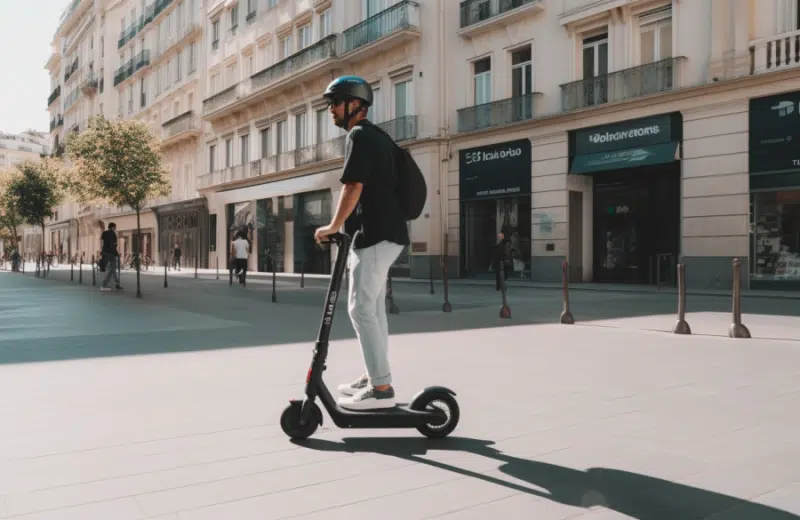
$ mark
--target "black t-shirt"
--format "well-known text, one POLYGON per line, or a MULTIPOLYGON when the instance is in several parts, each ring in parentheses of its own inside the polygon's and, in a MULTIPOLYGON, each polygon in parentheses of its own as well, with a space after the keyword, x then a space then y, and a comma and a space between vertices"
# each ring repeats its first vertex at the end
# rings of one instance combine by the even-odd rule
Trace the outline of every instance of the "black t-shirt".
POLYGON ((116 255, 117 249, 117 237, 115 232, 111 230, 106 230, 101 234, 102 246, 102 253, 112 255, 116 255))
POLYGON ((383 241, 387 241, 402 245, 408 245, 410 241, 405 219, 396 194, 396 177, 393 159, 395 152, 395 145, 388 137, 373 128, 373 124, 367 120, 362 120, 348 132, 345 143, 345 157, 343 171, 340 181, 344 184, 350 182, 358 182, 363 184, 363 189, 356 207, 345 223, 345 232, 351 236, 361 231, 352 248, 359 249, 369 247, 383 241))

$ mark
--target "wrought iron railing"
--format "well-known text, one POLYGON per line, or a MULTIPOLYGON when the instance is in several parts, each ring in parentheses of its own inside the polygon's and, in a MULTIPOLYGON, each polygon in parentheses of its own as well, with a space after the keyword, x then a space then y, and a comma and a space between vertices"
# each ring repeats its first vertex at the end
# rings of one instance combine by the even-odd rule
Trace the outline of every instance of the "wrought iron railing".
POLYGON ((540 1, 542 0, 466 0, 460 3, 460 27, 464 28, 479 23, 525 5, 540 1))
POLYGON ((419 25, 418 4, 411 0, 403 0, 384 10, 349 28, 342 33, 339 42, 340 46, 339 53, 344 54, 374 42, 385 37, 398 30, 410 28, 419 25))
POLYGON ((273 65, 254 74, 250 77, 251 83, 251 91, 255 92, 278 80, 295 73, 313 64, 327 59, 336 55, 336 43, 337 35, 329 35, 318 42, 292 55, 273 65))
POLYGON ((114 86, 115 86, 133 76, 138 70, 150 64, 150 50, 141 50, 138 54, 127 61, 115 72, 114 81, 114 86))
POLYGON ((417 115, 408 115, 376 124, 385 131, 397 142, 417 138, 417 115))
POLYGON ((496 101, 464 108, 457 111, 457 126, 459 132, 466 132, 525 121, 533 118, 533 104, 534 94, 527 94, 522 96, 518 96, 496 101))
POLYGON ((79 65, 79 61, 78 57, 76 57, 70 66, 68 66, 65 72, 65 74, 64 81, 67 82, 70 78, 78 69, 79 65))
POLYGON ((48 98, 47 106, 48 104, 48 106, 52 104, 59 97, 61 93, 61 87, 59 84, 52 92, 48 98))
POLYGON ((561 85, 562 93, 562 110, 569 111, 604 104, 617 102, 638 97, 680 89, 680 64, 683 57, 674 57, 655 62, 561 85))
POLYGON ((193 111, 188 111, 180 115, 167 121, 162 124, 163 132, 163 139, 169 139, 184 132, 191 131, 200 131, 199 119, 195 116, 193 111))
POLYGON ((211 96, 203 101, 203 107, 204 115, 213 112, 226 105, 232 102, 237 98, 240 84, 235 84, 211 96))

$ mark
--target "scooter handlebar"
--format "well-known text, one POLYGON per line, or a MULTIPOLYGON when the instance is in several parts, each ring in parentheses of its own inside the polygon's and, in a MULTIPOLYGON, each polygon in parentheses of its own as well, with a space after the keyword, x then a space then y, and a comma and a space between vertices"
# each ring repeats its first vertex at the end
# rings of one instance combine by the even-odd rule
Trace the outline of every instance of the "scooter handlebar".
POLYGON ((351 238, 348 234, 340 232, 336 232, 328 236, 329 242, 339 245, 346 244, 350 244, 351 238))

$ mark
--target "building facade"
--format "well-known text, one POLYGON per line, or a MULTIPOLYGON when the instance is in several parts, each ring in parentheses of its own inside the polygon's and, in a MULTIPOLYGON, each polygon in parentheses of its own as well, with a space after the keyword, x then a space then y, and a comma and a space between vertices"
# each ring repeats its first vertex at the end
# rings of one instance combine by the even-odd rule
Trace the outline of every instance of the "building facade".
POLYGON ((743 288, 797 288, 800 281, 800 163, 790 145, 798 130, 800 72, 797 68, 798 8, 796 0, 707 0, 691 2, 664 0, 614 0, 513 1, 467 0, 447 7, 445 96, 451 132, 446 215, 442 227, 448 231, 451 268, 461 276, 490 276, 492 248, 500 231, 511 239, 514 252, 514 278, 553 282, 560 280, 563 260, 568 262, 571 281, 645 284, 674 283, 676 263, 685 263, 689 288, 730 288, 733 258, 741 260, 743 288))
POLYGON ((436 2, 369 0, 282 0, 231 2, 217 1, 208 6, 207 96, 203 103, 203 116, 213 131, 205 137, 204 164, 206 174, 200 177, 200 190, 208 199, 215 239, 211 253, 222 267, 227 261, 227 249, 234 231, 246 226, 255 245, 249 268, 260 271, 330 273, 332 253, 323 251, 313 242, 314 229, 330 221, 341 190, 340 178, 344 152, 344 131, 334 126, 322 95, 328 83, 338 75, 353 74, 364 76, 373 86, 376 102, 369 112, 370 119, 412 151, 434 193, 422 219, 409 223, 413 244, 396 263, 397 274, 429 273, 428 255, 440 253, 440 207, 435 196, 445 144, 442 138, 445 118, 438 79, 444 67, 439 54, 424 52, 439 46, 436 30, 442 12, 436 2))
MULTIPOLYGON (((168 196, 149 201, 141 213, 141 241, 139 251, 152 262, 168 261, 176 244, 182 248, 184 262, 200 261, 200 267, 207 267, 208 215, 205 199, 198 196, 196 181, 201 147, 197 144, 203 131, 200 113, 203 86, 201 73, 204 69, 203 38, 205 0, 155 0, 149 3, 138 0, 111 1, 77 0, 69 6, 56 33, 52 55, 47 65, 53 81, 53 93, 48 101, 52 117, 51 127, 56 143, 63 142, 66 131, 81 131, 93 115, 101 114, 108 119, 135 118, 148 122, 161 141, 163 162, 171 172, 172 193, 168 196), (62 100, 62 91, 70 93, 62 100)), ((137 225, 135 212, 129 208, 65 204, 62 221, 53 223, 53 232, 62 226, 68 243, 75 239, 76 248, 69 255, 81 254, 87 259, 100 249, 99 235, 111 220, 117 225, 120 254, 131 260, 137 225)))

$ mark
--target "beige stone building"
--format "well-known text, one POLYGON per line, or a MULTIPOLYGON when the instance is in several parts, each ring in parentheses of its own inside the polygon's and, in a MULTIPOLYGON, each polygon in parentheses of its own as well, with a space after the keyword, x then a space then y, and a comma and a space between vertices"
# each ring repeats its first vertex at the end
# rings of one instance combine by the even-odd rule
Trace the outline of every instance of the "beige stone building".
POLYGON ((571 281, 649 284, 672 282, 676 262, 685 262, 689 287, 731 287, 733 258, 741 259, 744 287, 797 288, 800 281, 800 162, 791 142, 800 135, 800 74, 797 69, 798 9, 796 0, 470 0, 448 4, 445 85, 450 132, 445 223, 452 251, 459 253, 451 268, 462 276, 486 276, 490 269, 490 249, 500 231, 511 237, 515 252, 512 278, 559 281, 563 259, 569 262, 571 281))
MULTIPOLYGON (((192 263, 199 257, 203 268, 206 256, 198 253, 208 248, 208 215, 205 199, 198 196, 196 183, 200 148, 197 141, 203 131, 199 112, 202 95, 204 0, 154 0, 148 3, 142 0, 75 0, 69 5, 55 34, 52 55, 46 66, 51 72, 53 92, 48 101, 52 118, 51 127, 56 144, 63 143, 66 131, 82 131, 91 115, 102 114, 107 118, 138 118, 149 122, 162 141, 163 160, 172 173, 172 194, 161 199, 149 201, 141 216, 142 240, 140 249, 151 261, 162 262, 169 258, 175 244, 180 244, 184 262, 192 263)), ((129 208, 103 207, 78 207, 66 203, 58 220, 51 224, 51 239, 71 254, 84 254, 87 259, 100 248, 100 232, 112 221, 117 225, 121 253, 125 258, 132 254, 136 227, 135 213, 129 208)))

